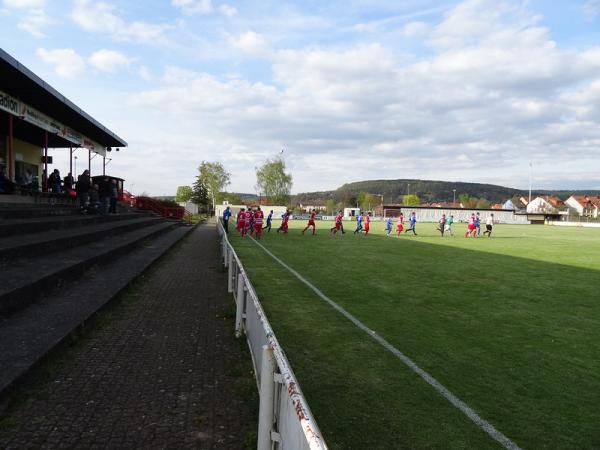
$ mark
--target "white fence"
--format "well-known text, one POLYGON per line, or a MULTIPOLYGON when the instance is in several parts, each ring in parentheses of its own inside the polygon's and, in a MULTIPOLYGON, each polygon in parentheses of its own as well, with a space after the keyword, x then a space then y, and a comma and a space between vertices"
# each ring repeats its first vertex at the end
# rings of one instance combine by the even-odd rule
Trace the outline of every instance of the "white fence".
POLYGON ((251 352, 259 390, 260 400, 257 450, 284 450, 317 449, 326 450, 327 448, 284 352, 277 340, 256 294, 235 251, 229 242, 219 220, 217 227, 222 240, 222 262, 228 270, 228 291, 233 293, 236 304, 236 334, 238 338, 244 332, 251 352))

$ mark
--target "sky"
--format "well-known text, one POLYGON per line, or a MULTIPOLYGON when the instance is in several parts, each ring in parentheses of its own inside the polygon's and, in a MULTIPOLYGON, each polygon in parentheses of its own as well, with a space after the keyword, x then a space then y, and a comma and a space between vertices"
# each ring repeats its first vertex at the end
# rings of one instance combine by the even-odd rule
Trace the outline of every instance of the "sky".
MULTIPOLYGON (((255 167, 281 154, 293 178, 293 193, 333 189, 353 180, 410 178, 491 183, 525 189, 529 187, 530 165, 534 189, 600 189, 600 0, 546 1, 472 0, 460 1, 396 0, 267 1, 173 0, 118 1, 62 0, 0 0, 0 46, 104 125, 128 142, 128 148, 113 153, 106 172, 126 179, 126 187, 136 194, 173 195, 179 185, 193 184, 201 161, 220 161, 231 174, 230 191, 255 193, 255 167)), ((68 151, 58 149, 52 152, 62 173, 68 168, 68 151)), ((101 170, 101 157, 93 161, 92 171, 101 170)))

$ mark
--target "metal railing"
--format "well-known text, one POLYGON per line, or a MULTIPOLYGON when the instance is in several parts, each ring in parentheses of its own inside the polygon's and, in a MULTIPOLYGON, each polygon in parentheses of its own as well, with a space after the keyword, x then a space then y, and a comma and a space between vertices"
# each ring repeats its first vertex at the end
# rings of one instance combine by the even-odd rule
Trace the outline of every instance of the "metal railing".
POLYGON ((231 245, 220 221, 216 224, 221 238, 222 254, 222 261, 228 272, 228 291, 233 293, 236 305, 236 313, 235 330, 238 337, 245 334, 251 352, 260 398, 257 449, 262 450, 315 449, 326 450, 326 445, 283 350, 277 340, 251 283, 235 251, 231 245))

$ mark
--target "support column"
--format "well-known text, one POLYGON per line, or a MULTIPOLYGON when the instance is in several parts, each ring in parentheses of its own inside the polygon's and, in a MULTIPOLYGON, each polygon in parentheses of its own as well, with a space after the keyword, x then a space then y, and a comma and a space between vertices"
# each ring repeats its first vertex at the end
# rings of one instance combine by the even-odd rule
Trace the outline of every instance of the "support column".
POLYGON ((88 169, 90 177, 91 179, 91 149, 88 148, 88 169))
POLYGON ((14 173, 14 167, 13 144, 13 118, 12 114, 8 114, 8 152, 7 156, 8 170, 8 175, 10 180, 13 181, 14 173))
POLYGON ((48 192, 48 176, 49 178, 48 169, 48 133, 46 130, 44 133, 44 167, 45 177, 43 177, 43 183, 42 188, 43 192, 48 192))
POLYGON ((69 171, 73 177, 73 178, 75 177, 73 173, 73 149, 71 145, 70 150, 70 167, 69 171))
POLYGON ((105 170, 106 162, 106 158, 103 154, 103 171, 102 175, 104 176, 106 175, 105 170))

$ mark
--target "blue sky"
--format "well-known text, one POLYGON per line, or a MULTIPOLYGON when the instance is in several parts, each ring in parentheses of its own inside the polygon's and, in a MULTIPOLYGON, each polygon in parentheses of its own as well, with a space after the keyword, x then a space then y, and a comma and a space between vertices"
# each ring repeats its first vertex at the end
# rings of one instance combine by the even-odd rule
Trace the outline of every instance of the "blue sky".
MULTIPOLYGON (((350 181, 377 178, 414 178, 496 183, 524 189, 528 184, 528 162, 532 160, 536 188, 600 188, 600 0, 568 1, 337 1, 321 2, 178 0, 133 2, 103 1, 0 0, 1 47, 131 144, 128 149, 115 155, 108 170, 127 179, 134 193, 173 194, 178 185, 191 184, 201 160, 221 161, 232 174, 231 191, 254 192, 254 168, 286 147, 285 158, 294 178, 294 192, 329 189, 350 181)), ((55 160, 66 168, 63 151, 55 150, 55 160)))

